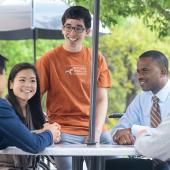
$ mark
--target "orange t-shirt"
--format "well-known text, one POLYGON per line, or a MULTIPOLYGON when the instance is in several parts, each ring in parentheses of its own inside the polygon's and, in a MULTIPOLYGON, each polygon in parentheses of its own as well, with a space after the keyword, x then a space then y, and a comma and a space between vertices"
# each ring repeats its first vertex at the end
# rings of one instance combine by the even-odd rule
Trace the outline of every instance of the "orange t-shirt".
MULTIPOLYGON (((45 55, 41 57, 37 63, 37 67, 39 74, 40 78, 40 82, 41 92, 43 95, 47 90, 47 106, 46 110, 48 117, 50 123, 55 122, 60 123, 62 132, 78 135, 88 135, 89 123, 90 97, 90 82, 91 68, 92 56, 90 48, 83 47, 80 52, 70 52, 65 50, 62 45, 46 53, 45 55)), ((111 85, 109 71, 107 65, 103 56, 99 53, 98 62, 98 66, 97 87, 109 88, 111 85)))

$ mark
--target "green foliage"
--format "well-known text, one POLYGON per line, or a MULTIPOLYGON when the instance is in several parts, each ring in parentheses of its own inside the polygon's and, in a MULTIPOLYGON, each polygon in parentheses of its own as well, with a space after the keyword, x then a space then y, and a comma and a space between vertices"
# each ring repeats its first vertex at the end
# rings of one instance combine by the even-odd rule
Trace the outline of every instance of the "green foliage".
MULTIPOLYGON (((14 41, 10 41, 6 40, 8 41, 0 41, 0 53, 7 57, 9 61, 7 64, 7 72, 9 72, 9 71, 14 64, 21 62, 28 62, 32 63, 34 62, 33 57, 33 44, 32 40, 26 40, 14 41)), ((37 59, 47 51, 52 48, 62 43, 63 41, 64 40, 59 41, 53 40, 37 40, 37 59)))
MULTIPOLYGON (((112 1, 106 0, 100 0, 100 18, 104 24, 105 25, 110 27, 118 23, 119 22, 119 18, 122 17, 135 16, 142 17, 145 22, 146 25, 152 29, 150 30, 155 30, 159 31, 159 36, 164 36, 170 34, 170 1, 168 0, 116 0, 110 0, 112 1)), ((84 6, 87 7, 93 14, 93 8, 94 0, 65 0, 65 1, 75 5, 75 4, 84 6)))
POLYGON ((6 64, 8 64, 8 68, 11 68, 15 63, 19 63, 18 62, 23 60, 24 61, 31 61, 32 53, 33 55, 31 47, 29 42, 27 43, 23 46, 23 44, 27 41, 0 41, 0 49, 1 49, 0 53, 7 57, 9 60, 10 61, 6 64))

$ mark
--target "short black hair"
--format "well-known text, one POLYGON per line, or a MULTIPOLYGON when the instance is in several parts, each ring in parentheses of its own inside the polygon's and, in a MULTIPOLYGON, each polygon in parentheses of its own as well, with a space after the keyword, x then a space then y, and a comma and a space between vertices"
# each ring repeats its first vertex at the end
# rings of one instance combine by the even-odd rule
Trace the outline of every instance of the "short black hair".
POLYGON ((4 70, 6 66, 5 67, 5 63, 8 59, 0 54, 0 74, 3 74, 3 70, 4 70))
POLYGON ((84 22, 86 29, 92 28, 91 27, 91 16, 89 10, 84 7, 80 6, 73 6, 69 8, 64 12, 64 13, 62 17, 62 24, 64 25, 67 19, 78 19, 76 20, 82 19, 84 22))
POLYGON ((139 59, 144 58, 148 58, 149 57, 153 59, 160 67, 165 67, 167 71, 168 74, 168 69, 169 65, 167 57, 162 52, 155 50, 150 50, 145 52, 139 56, 139 59))

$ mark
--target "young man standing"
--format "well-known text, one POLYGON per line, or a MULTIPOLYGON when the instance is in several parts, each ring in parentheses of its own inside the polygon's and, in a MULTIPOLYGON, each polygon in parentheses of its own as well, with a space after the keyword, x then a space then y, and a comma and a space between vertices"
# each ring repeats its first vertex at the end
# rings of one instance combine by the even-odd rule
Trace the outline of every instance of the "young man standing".
MULTIPOLYGON (((86 36, 88 36, 90 32, 91 22, 91 17, 89 12, 86 8, 79 6, 73 6, 66 10, 62 18, 62 32, 64 36, 64 44, 48 52, 43 56, 40 59, 37 63, 37 67, 40 77, 41 91, 42 95, 47 91, 47 111, 49 122, 56 122, 60 124, 62 133, 61 136, 61 143, 66 144, 84 143, 87 139, 89 130, 89 121, 90 99, 90 79, 91 71, 92 53, 91 49, 83 46, 82 43, 86 36)), ((108 106, 108 88, 111 86, 109 72, 105 59, 100 53, 98 59, 97 89, 96 102, 96 111, 95 134, 95 138, 96 142, 111 143, 111 137, 108 132, 102 133, 108 106)), ((56 160, 59 170, 71 170, 71 158, 58 158, 57 156, 56 160)))
POLYGON ((136 138, 134 146, 137 151, 141 154, 145 156, 150 157, 164 161, 169 161, 170 155, 170 149, 169 145, 170 141, 170 132, 169 134, 170 126, 170 113, 161 123, 158 127, 152 130, 150 129, 144 128, 138 131, 135 135, 136 138))

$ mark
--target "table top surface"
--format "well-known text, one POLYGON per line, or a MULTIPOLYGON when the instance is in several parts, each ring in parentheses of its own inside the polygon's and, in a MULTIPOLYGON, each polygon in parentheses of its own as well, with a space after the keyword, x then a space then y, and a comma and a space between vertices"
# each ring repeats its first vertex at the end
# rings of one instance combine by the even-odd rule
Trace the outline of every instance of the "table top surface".
MULTIPOLYGON (((37 154, 38 155, 46 155, 65 156, 112 156, 135 155, 137 154, 134 148, 134 146, 130 145, 92 145, 80 144, 66 145, 60 144, 56 144, 48 147, 43 151, 37 154)), ((1 150, 0 149, 0 154, 9 154, 26 155, 33 155, 33 154, 26 152, 23 151, 15 147, 8 147, 8 148, 1 150)))

